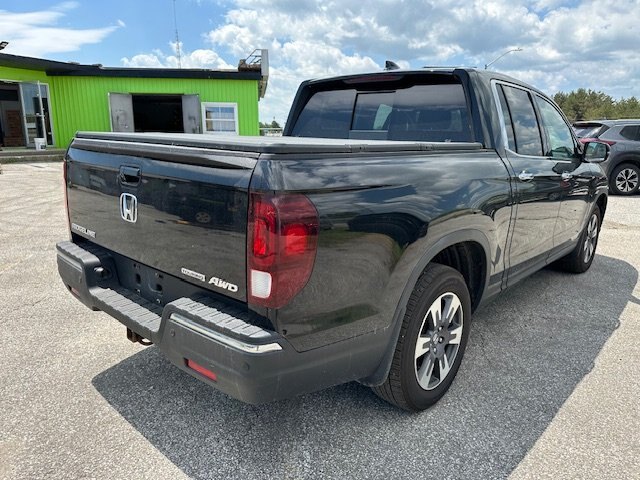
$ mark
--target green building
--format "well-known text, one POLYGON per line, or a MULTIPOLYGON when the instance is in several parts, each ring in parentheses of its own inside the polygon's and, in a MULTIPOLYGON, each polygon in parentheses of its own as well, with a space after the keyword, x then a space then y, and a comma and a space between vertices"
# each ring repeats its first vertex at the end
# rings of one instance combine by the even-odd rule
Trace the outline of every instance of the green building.
POLYGON ((0 54, 0 144, 9 147, 33 147, 42 143, 59 148, 67 147, 76 131, 178 132, 212 134, 259 135, 258 101, 264 97, 268 79, 268 61, 267 50, 258 50, 240 63, 237 70, 138 68, 106 68, 99 65, 83 65, 5 54, 0 54))

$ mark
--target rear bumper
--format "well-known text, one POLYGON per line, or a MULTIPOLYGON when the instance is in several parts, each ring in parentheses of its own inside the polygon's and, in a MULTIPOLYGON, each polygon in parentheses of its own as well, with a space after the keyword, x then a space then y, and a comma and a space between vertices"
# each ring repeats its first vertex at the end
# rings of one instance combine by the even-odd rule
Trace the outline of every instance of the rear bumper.
POLYGON ((378 332, 341 341, 309 351, 297 352, 281 334, 248 323, 248 313, 236 306, 208 296, 200 295, 179 298, 162 306, 147 300, 120 285, 114 261, 109 252, 94 245, 78 245, 72 242, 62 242, 57 245, 57 260, 59 273, 65 285, 75 296, 91 309, 105 311, 138 335, 153 341, 172 363, 191 375, 244 402, 257 404, 313 391, 371 375, 379 364, 388 340, 384 332, 378 332), (188 359, 214 373, 216 377, 214 381, 188 366, 188 359))

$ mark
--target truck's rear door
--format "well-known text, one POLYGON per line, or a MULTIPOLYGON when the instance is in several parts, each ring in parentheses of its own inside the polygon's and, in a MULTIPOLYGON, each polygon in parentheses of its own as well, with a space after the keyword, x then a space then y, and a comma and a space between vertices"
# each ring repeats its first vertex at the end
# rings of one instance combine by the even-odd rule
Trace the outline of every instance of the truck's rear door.
MULTIPOLYGON (((168 274, 196 285, 241 301, 246 301, 246 241, 248 189, 257 154, 234 152, 175 145, 150 145, 136 140, 118 141, 78 136, 69 149, 66 167, 68 211, 72 234, 85 239, 129 259, 133 266, 141 264, 152 269, 156 275, 168 274)), ((131 284, 131 279, 120 278, 120 282, 131 284)), ((127 269, 131 275, 137 275, 134 269, 127 269)))

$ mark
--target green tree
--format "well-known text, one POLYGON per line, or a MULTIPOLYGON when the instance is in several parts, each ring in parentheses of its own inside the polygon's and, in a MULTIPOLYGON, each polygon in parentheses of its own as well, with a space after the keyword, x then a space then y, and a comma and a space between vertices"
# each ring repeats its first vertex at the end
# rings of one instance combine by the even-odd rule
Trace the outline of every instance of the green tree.
POLYGON ((260 135, 264 136, 265 134, 265 130, 263 129, 280 129, 281 127, 279 123, 274 118, 272 122, 259 122, 260 134, 260 135))
POLYGON ((609 95, 600 91, 586 90, 583 87, 569 93, 559 92, 554 95, 554 99, 564 112, 568 119, 572 121, 604 119, 612 119, 640 117, 640 104, 636 98, 632 97, 628 99, 615 100, 609 95))
POLYGON ((640 118, 640 102, 634 97, 630 97, 632 98, 624 99, 624 98, 617 103, 618 108, 619 118, 640 118))

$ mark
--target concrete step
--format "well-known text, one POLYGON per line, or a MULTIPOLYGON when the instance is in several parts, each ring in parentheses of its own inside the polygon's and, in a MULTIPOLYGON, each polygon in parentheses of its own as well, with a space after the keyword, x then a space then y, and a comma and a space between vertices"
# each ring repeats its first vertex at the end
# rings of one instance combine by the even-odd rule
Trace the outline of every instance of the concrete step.
POLYGON ((43 161, 47 162, 56 161, 62 161, 67 150, 63 149, 49 148, 44 150, 24 149, 6 149, 0 150, 0 164, 18 163, 39 162, 43 161))

